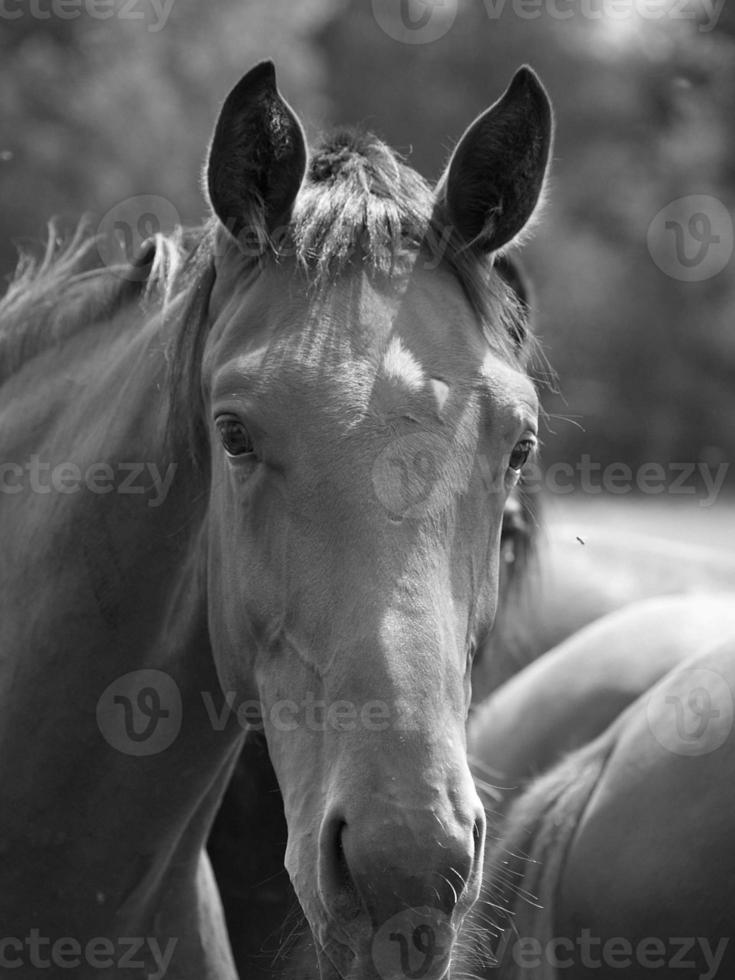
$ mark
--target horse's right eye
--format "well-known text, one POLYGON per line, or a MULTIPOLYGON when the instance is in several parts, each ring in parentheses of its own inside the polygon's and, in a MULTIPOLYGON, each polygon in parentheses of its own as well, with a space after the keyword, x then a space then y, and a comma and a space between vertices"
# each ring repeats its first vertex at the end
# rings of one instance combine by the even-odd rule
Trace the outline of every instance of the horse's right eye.
POLYGON ((237 457, 249 454, 254 452, 253 442, 246 428, 239 420, 232 418, 222 418, 217 420, 217 427, 224 449, 230 457, 237 457))
POLYGON ((535 439, 527 438, 520 441, 515 447, 509 458, 509 468, 517 472, 522 469, 535 447, 535 439))

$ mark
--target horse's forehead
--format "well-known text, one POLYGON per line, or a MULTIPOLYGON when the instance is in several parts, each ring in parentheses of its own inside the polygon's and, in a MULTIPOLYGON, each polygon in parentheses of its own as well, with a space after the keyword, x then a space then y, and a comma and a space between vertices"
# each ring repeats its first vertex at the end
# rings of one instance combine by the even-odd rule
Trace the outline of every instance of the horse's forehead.
POLYGON ((487 400, 493 403, 500 410, 507 409, 531 416, 538 412, 538 396, 535 386, 527 374, 510 364, 495 352, 488 350, 484 355, 480 371, 481 388, 487 400))
POLYGON ((363 285, 360 291, 361 322, 381 325, 384 330, 372 334, 376 339, 376 346, 382 355, 386 338, 400 337, 403 345, 411 350, 414 358, 440 356, 450 360, 463 359, 463 367, 484 355, 486 347, 479 321, 461 286, 447 270, 440 267, 432 270, 414 269, 410 276, 393 283, 390 290, 375 289, 368 283, 363 285))
POLYGON ((383 375, 413 391, 424 378, 450 376, 464 378, 479 373, 487 347, 477 318, 458 283, 445 270, 428 272, 414 272, 409 276, 376 283, 364 275, 347 276, 335 284, 328 295, 305 310, 304 328, 291 346, 294 355, 314 364, 351 359, 371 365, 373 375, 383 375))
POLYGON ((474 391, 487 379, 486 398, 502 407, 524 396, 527 378, 491 352, 478 321, 458 283, 445 270, 417 271, 403 279, 375 283, 366 275, 341 276, 327 292, 315 296, 274 281, 260 281, 250 302, 229 322, 214 360, 254 380, 253 395, 270 413, 297 415, 307 407, 309 417, 318 418, 320 403, 327 409, 368 411, 386 419, 396 416, 428 416, 445 422, 464 410, 474 391), (246 324, 259 323, 253 333, 246 324))

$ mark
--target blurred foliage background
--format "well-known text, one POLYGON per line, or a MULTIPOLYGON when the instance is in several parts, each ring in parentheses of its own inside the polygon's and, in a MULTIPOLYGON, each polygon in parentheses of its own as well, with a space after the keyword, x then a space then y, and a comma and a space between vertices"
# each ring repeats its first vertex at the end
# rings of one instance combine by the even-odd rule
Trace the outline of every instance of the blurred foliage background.
POLYGON ((705 14, 713 5, 694 0, 680 17, 635 17, 636 0, 626 16, 589 16, 606 5, 586 0, 587 17, 575 0, 555 5, 574 14, 555 18, 552 6, 539 2, 539 16, 521 16, 517 0, 229 0, 77 0, 35 0, 31 5, 7 0, 0 19, 0 275, 9 276, 15 262, 15 243, 43 238, 47 218, 92 212, 97 222, 122 200, 138 195, 162 195, 184 223, 198 223, 206 213, 198 179, 218 105, 244 70, 266 55, 276 59, 282 91, 303 117, 312 135, 334 123, 364 123, 405 153, 426 177, 437 178, 455 141, 472 118, 503 91, 517 65, 528 61, 539 71, 556 106, 557 140, 547 206, 523 257, 535 284, 537 327, 558 377, 557 390, 545 393, 544 462, 579 459, 584 452, 600 463, 702 462, 712 466, 735 459, 735 428, 732 423, 735 380, 735 259, 701 282, 686 282, 653 259, 647 244, 649 227, 664 206, 687 195, 710 195, 735 214, 735 5, 724 6, 715 25, 705 14), (443 36, 417 44, 415 26, 433 15, 446 20, 443 36))

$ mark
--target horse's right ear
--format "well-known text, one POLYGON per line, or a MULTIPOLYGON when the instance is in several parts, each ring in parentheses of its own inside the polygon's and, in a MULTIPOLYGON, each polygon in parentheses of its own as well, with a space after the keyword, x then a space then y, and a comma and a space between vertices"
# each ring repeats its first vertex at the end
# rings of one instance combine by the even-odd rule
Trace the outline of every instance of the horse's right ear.
POLYGON ((273 232, 288 221, 305 172, 307 153, 303 129, 296 115, 278 92, 274 64, 266 60, 249 71, 232 90, 225 101, 213 134, 206 170, 206 185, 213 210, 226 229, 241 242, 256 242, 262 247, 270 240, 273 232))

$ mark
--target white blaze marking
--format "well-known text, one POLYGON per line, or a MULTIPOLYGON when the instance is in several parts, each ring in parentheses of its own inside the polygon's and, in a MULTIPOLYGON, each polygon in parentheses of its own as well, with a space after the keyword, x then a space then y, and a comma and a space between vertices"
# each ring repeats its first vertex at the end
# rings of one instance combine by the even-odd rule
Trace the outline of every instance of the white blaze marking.
POLYGON ((450 389, 446 383, 433 377, 430 381, 430 385, 437 402, 439 414, 441 414, 448 398, 450 389))
POLYGON ((392 338, 382 360, 381 369, 386 379, 399 382, 412 392, 420 390, 424 384, 424 372, 421 365, 414 355, 403 346, 399 338, 392 338))

